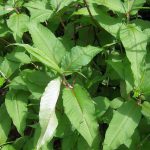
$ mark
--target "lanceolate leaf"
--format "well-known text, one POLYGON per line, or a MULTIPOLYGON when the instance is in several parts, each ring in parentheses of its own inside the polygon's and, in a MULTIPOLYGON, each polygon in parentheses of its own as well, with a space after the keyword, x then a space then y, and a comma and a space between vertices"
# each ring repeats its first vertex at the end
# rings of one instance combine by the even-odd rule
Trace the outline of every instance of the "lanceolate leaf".
POLYGON ((49 83, 45 90, 41 99, 40 105, 39 118, 40 125, 41 129, 40 137, 39 137, 37 145, 37 149, 39 150, 41 146, 45 144, 53 138, 54 134, 58 124, 58 121, 56 117, 55 110, 56 105, 59 95, 61 83, 61 79, 59 78, 58 78, 49 82, 49 83))
POLYGON ((11 120, 7 112, 5 105, 3 104, 0 108, 0 144, 4 144, 6 141, 8 137, 9 132, 11 128, 11 120))
POLYGON ((73 89, 65 88, 63 92, 63 103, 65 110, 65 112, 69 119, 71 123, 84 138, 91 147, 94 141, 97 136, 98 132, 98 124, 95 118, 95 109, 94 104, 92 100, 89 96, 87 92, 80 86, 79 85, 75 85, 73 89))
POLYGON ((102 48, 95 47, 91 46, 83 47, 77 46, 73 48, 72 48, 70 53, 68 52, 65 56, 62 61, 62 68, 66 71, 71 71, 80 69, 81 67, 87 65, 93 58, 97 54, 102 51, 102 48))
POLYGON ((16 44, 16 45, 24 47, 27 51, 41 62, 52 69, 60 73, 61 73, 61 70, 55 62, 49 58, 46 52, 41 50, 42 49, 35 48, 27 44, 16 44))
POLYGON ((6 96, 5 103, 8 113, 17 129, 20 134, 23 135, 23 132, 26 126, 27 109, 27 100, 29 95, 28 92, 22 91, 20 91, 10 90, 7 94, 6 96))
POLYGON ((120 33, 120 37, 124 47, 125 47, 126 53, 127 56, 131 64, 131 68, 134 75, 135 83, 134 83, 136 87, 138 87, 141 80, 141 79, 143 72, 142 68, 144 64, 144 60, 146 55, 147 37, 138 27, 133 24, 125 26, 122 26, 120 33))
POLYGON ((46 54, 49 59, 57 64, 59 64, 61 60, 65 53, 65 49, 63 45, 55 36, 50 30, 42 25, 38 24, 39 25, 31 23, 29 26, 29 31, 32 37, 34 44, 37 48, 41 50, 46 54))
POLYGON ((106 132, 105 138, 103 146, 103 150, 112 150, 116 149, 133 135, 135 128, 137 127, 141 117, 140 106, 139 106, 133 101, 131 100, 125 103, 115 112, 114 113, 113 117, 106 132))

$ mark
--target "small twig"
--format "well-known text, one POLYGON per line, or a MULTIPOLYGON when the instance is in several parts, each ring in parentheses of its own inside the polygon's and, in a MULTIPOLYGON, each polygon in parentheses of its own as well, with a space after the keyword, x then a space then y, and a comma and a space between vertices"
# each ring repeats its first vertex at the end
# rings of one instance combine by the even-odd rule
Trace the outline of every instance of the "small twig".
POLYGON ((73 89, 73 86, 69 84, 64 75, 63 77, 63 81, 62 82, 66 88, 68 88, 73 89))
POLYGON ((84 3, 87 9, 90 16, 93 21, 94 19, 94 23, 95 21, 90 10, 89 6, 87 2, 87 0, 83 0, 84 3))
POLYGON ((66 28, 64 23, 61 17, 60 18, 60 22, 63 28, 65 29, 66 28))
MULTIPOLYGON (((97 25, 99 29, 99 26, 98 26, 96 21, 93 16, 90 10, 89 6, 87 2, 87 0, 83 0, 84 3, 90 16, 92 20, 96 25, 96 27, 97 25)), ((93 28, 94 30, 95 36, 98 43, 100 45, 99 39, 96 32, 95 28, 93 28)))

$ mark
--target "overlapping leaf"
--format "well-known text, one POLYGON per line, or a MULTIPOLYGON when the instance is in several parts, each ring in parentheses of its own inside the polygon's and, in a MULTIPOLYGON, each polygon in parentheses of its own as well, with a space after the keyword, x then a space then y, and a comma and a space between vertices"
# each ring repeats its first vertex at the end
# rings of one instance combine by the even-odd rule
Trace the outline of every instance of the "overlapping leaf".
POLYGON ((133 24, 125 26, 124 27, 123 25, 120 31, 120 38, 126 51, 126 54, 131 64, 131 68, 134 75, 134 77, 135 83, 134 83, 136 87, 138 87, 140 83, 142 75, 143 75, 143 68, 145 60, 146 53, 147 53, 146 49, 147 43, 147 37, 138 27, 133 24))
POLYGON ((141 117, 140 107, 133 101, 132 100, 125 103, 115 112, 114 113, 113 117, 106 132, 105 138, 103 146, 103 150, 113 150, 117 148, 133 135, 135 128, 137 127, 141 117))
POLYGON ((17 41, 21 41, 20 40, 22 37, 23 33, 27 31, 27 26, 29 22, 29 17, 27 15, 23 14, 14 14, 10 16, 10 17, 7 21, 8 26, 13 32, 14 39, 17 41))
POLYGON ((73 48, 72 48, 70 53, 68 52, 64 57, 62 61, 62 65, 61 63, 63 69, 66 71, 72 71, 80 69, 81 67, 87 65, 93 58, 97 54, 102 51, 102 48, 95 47, 91 46, 83 47, 77 46, 73 48))
POLYGON ((65 112, 71 123, 83 137, 87 142, 90 145, 88 146, 92 146, 93 143, 98 134, 98 125, 95 118, 95 110, 93 101, 91 99, 88 94, 81 86, 77 85, 74 85, 76 86, 72 89, 66 88, 63 92, 63 103, 65 111, 65 112))
POLYGON ((50 60, 56 63, 57 64, 59 64, 61 60, 65 53, 65 48, 61 42, 60 42, 50 30, 42 25, 38 24, 38 25, 34 23, 33 25, 33 23, 29 25, 29 31, 31 35, 35 46, 39 49, 43 51, 43 53, 45 53, 49 59, 50 60))
POLYGON ((35 3, 35 1, 31 1, 23 5, 28 9, 29 9, 31 15, 30 20, 35 23, 43 22, 49 19, 51 16, 53 12, 49 9, 46 8, 46 4, 45 1, 41 1, 37 0, 35 3))
POLYGON ((26 126, 27 109, 27 105, 29 93, 28 92, 24 92, 20 91, 10 90, 7 94, 5 101, 5 103, 8 113, 17 129, 20 134, 22 135, 25 133, 23 133, 26 126))
POLYGON ((63 72, 61 70, 56 63, 52 60, 50 58, 45 51, 41 50, 37 48, 35 48, 27 44, 15 44, 22 47, 23 47, 32 55, 41 62, 50 68, 60 73, 63 72))
POLYGON ((55 113, 55 109, 56 105, 59 95, 61 82, 60 77, 49 82, 48 86, 46 87, 45 92, 44 92, 42 97, 41 98, 40 106, 39 117, 39 121, 41 129, 40 137, 39 137, 37 145, 37 149, 39 150, 41 146, 42 146, 52 139, 53 137, 58 124, 58 121, 55 113))
POLYGON ((5 105, 3 104, 0 108, 0 144, 4 144, 8 138, 8 135, 11 128, 11 120, 7 112, 5 105))

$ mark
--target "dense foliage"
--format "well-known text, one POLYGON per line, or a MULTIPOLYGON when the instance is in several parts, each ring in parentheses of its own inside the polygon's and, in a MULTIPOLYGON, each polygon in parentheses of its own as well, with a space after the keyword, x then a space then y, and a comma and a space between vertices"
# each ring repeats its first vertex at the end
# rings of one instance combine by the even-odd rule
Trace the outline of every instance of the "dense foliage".
POLYGON ((116 150, 150 150, 150 23, 149 18, 150 0, 0 0, 0 148, 3 150, 116 150))

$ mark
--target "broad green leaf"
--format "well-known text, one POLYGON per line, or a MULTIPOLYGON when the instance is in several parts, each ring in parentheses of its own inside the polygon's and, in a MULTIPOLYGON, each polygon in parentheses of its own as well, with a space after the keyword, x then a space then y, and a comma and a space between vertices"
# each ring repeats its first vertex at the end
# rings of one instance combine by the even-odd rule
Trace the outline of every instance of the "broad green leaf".
POLYGON ((114 99, 110 102, 110 107, 114 109, 118 109, 123 103, 124 102, 122 98, 120 97, 118 97, 114 99))
POLYGON ((131 64, 131 68, 134 75, 134 82, 136 89, 139 85, 141 80, 141 78, 143 74, 143 70, 144 62, 147 51, 146 52, 147 41, 147 37, 138 27, 133 24, 128 24, 130 25, 126 25, 122 26, 122 27, 120 31, 120 38, 122 42, 126 52, 126 54, 131 64))
POLYGON ((130 138, 123 144, 126 145, 127 148, 132 150, 137 149, 138 149, 140 141, 141 140, 140 137, 139 131, 136 129, 134 132, 134 133, 131 138, 130 138))
POLYGON ((0 16, 4 15, 14 10, 15 9, 11 6, 5 5, 7 6, 1 6, 0 4, 0 16))
MULTIPOLYGON (((99 8, 95 7, 97 6, 91 5, 89 6, 91 7, 89 7, 93 17, 98 23, 98 24, 108 32, 115 37, 119 36, 118 35, 118 33, 122 25, 122 18, 115 18, 110 16, 105 12, 99 8)), ((79 9, 76 13, 75 11, 74 15, 82 15, 89 16, 89 11, 88 13, 87 8, 83 8, 79 9)))
POLYGON ((146 1, 147 0, 123 0, 125 1, 124 4, 125 9, 126 7, 126 12, 128 12, 132 15, 135 15, 142 6, 143 6, 146 1))
POLYGON ((96 115, 98 119, 99 118, 100 119, 102 115, 106 112, 109 107, 110 103, 108 99, 105 97, 97 96, 99 97, 95 97, 94 99, 96 111, 96 115))
POLYGON ((42 97, 41 98, 40 106, 39 117, 39 121, 41 129, 40 137, 39 137, 37 145, 37 149, 40 149, 40 147, 50 141, 53 137, 58 124, 58 121, 55 113, 55 109, 56 105, 59 95, 61 83, 61 79, 59 78, 53 79, 55 80, 50 81, 45 90, 42 97))
POLYGON ((58 11, 62 9, 66 6, 67 6, 73 2, 78 1, 76 0, 48 0, 50 1, 50 5, 51 5, 53 9, 58 11))
POLYGON ((52 13, 52 10, 46 8, 46 3, 44 1, 40 1, 38 0, 36 1, 29 1, 29 2, 24 4, 24 5, 30 12, 31 18, 30 16, 30 21, 33 22, 40 23, 38 22, 43 22, 47 20, 51 17, 52 13))
POLYGON ((0 77, 0 88, 5 82, 5 78, 4 77, 0 77))
POLYGON ((150 75, 150 71, 148 70, 147 69, 144 73, 143 78, 142 76, 142 80, 140 86, 141 92, 145 95, 150 95, 150 85, 149 81, 150 75))
POLYGON ((18 76, 14 78, 9 85, 10 88, 15 90, 19 90, 28 91, 27 85, 26 85, 25 81, 24 81, 22 76, 18 76))
POLYGON ((1 64, 0 67, 0 73, 3 77, 8 78, 19 68, 20 64, 21 63, 11 61, 9 60, 5 57, 5 58, 1 64))
POLYGON ((39 25, 35 24, 30 24, 29 29, 29 31, 32 37, 35 47, 36 47, 41 50, 43 50, 46 55, 53 61, 57 64, 59 64, 61 60, 65 53, 65 49, 63 45, 55 36, 50 30, 42 25, 38 24, 39 25))
POLYGON ((33 70, 25 69, 27 70, 25 70, 20 73, 20 81, 19 79, 19 78, 18 78, 12 81, 14 82, 10 84, 12 85, 10 86, 15 86, 11 88, 15 88, 17 89, 19 87, 25 90, 27 89, 31 92, 32 96, 36 99, 40 99, 42 95, 47 84, 51 79, 48 75, 47 73, 41 71, 33 70))
POLYGON ((90 146, 92 146, 93 143, 96 138, 98 138, 98 124, 95 117, 95 109, 94 104, 92 100, 89 96, 87 92, 79 85, 75 85, 73 89, 67 88, 64 89, 63 94, 63 103, 65 111, 66 114, 74 128, 76 128, 79 133, 80 133, 90 146))
POLYGON ((122 13, 125 13, 125 7, 122 1, 120 0, 114 0, 112 3, 112 0, 89 0, 89 2, 95 3, 99 5, 103 5, 107 7, 111 10, 122 13))
POLYGON ((63 59, 61 64, 63 69, 66 71, 73 71, 78 70, 83 66, 87 65, 93 58, 95 56, 100 52, 102 51, 102 48, 95 47, 91 46, 84 47, 76 46, 77 47, 73 47, 71 50, 71 52, 66 53, 66 54, 63 59))
POLYGON ((118 36, 118 33, 122 25, 122 18, 115 18, 110 16, 106 13, 95 7, 95 10, 97 14, 98 15, 94 16, 94 17, 101 27, 103 28, 113 36, 116 37, 118 36))
POLYGON ((23 33, 27 31, 27 26, 29 22, 29 17, 25 14, 15 14, 15 13, 11 15, 7 21, 8 26, 13 32, 14 39, 19 42, 21 39, 23 35, 23 33))
POLYGON ((77 132, 73 131, 75 132, 72 132, 68 135, 63 137, 62 142, 62 150, 71 149, 69 150, 73 149, 76 149, 76 144, 78 140, 79 134, 78 136, 77 132))
POLYGON ((2 148, 1 150, 17 150, 11 145, 6 145, 3 147, 2 148))
POLYGON ((29 94, 28 92, 20 91, 10 90, 7 94, 5 100, 6 110, 7 108, 8 113, 17 129, 20 134, 23 135, 24 130, 26 126, 27 109, 27 102, 29 94))
POLYGON ((141 94, 142 92, 144 96, 149 96, 150 94, 150 85, 149 81, 150 73, 150 62, 149 57, 150 57, 149 53, 147 53, 145 67, 144 65, 145 70, 144 70, 142 78, 140 87, 141 91, 141 94))
POLYGON ((131 68, 131 66, 128 60, 127 59, 126 57, 125 59, 121 60, 123 59, 117 61, 115 60, 108 60, 106 61, 108 65, 112 67, 119 76, 121 80, 120 84, 122 85, 120 87, 121 91, 121 96, 125 98, 128 98, 128 94, 129 94, 132 89, 133 91, 134 85, 134 81, 133 74, 131 68), (124 67, 125 66, 127 67, 124 67))
POLYGON ((11 76, 21 65, 22 64, 27 64, 31 62, 31 61, 28 55, 24 53, 26 52, 22 51, 18 51, 16 48, 16 50, 11 52, 10 54, 9 52, 1 63, 0 68, 0 70, 3 75, 1 76, 5 76, 7 78, 11 76))
POLYGON ((11 128, 11 120, 7 112, 6 108, 4 104, 2 104, 2 106, 0 108, 0 144, 4 144, 8 138, 8 135, 11 128))
POLYGON ((50 68, 60 73, 62 73, 61 69, 60 69, 56 63, 52 60, 50 59, 49 55, 46 55, 48 54, 44 51, 40 49, 36 48, 33 47, 27 44, 15 44, 17 45, 25 48, 27 51, 41 62, 50 68))
POLYGON ((7 33, 9 33, 10 32, 6 24, 7 23, 0 23, 0 37, 3 37, 7 35, 7 33))
POLYGON ((112 150, 116 149, 128 139, 132 136, 136 127, 138 126, 141 116, 140 107, 133 101, 131 100, 125 103, 115 112, 114 113, 113 117, 106 132, 105 138, 103 146, 103 150, 112 150))
POLYGON ((137 25, 135 26, 139 26, 142 30, 147 29, 150 27, 150 21, 140 19, 136 19, 130 22, 132 22, 133 23, 137 25))
POLYGON ((142 113, 146 118, 150 119, 150 103, 146 101, 142 104, 142 113))
POLYGON ((14 148, 18 150, 22 149, 23 145, 24 146, 26 142, 29 138, 28 136, 24 136, 24 137, 17 138, 13 144, 14 148))
POLYGON ((24 51, 13 51, 13 52, 7 55, 7 59, 10 61, 18 63, 27 64, 29 64, 31 61, 30 57, 26 54, 25 53, 24 51))

